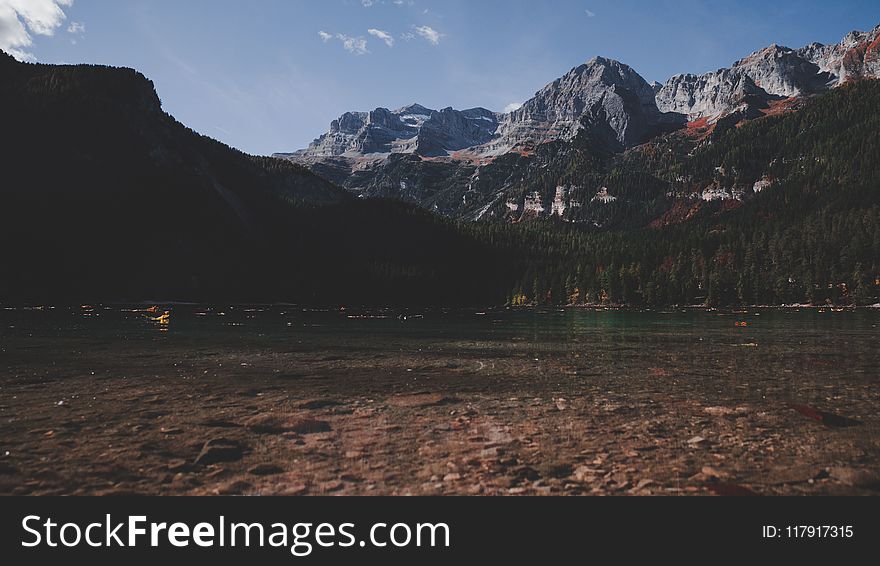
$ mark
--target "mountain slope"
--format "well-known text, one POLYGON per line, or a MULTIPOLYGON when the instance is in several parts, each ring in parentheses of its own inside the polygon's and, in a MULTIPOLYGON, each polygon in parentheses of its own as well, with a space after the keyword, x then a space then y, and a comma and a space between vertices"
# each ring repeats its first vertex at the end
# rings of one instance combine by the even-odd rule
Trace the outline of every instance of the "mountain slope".
POLYGON ((354 201, 342 190, 298 165, 282 160, 249 156, 190 130, 163 112, 151 82, 133 70, 91 66, 26 65, 0 53, 0 103, 5 111, 0 162, 5 181, 0 185, 0 302, 131 300, 158 299, 249 301, 285 300, 311 304, 449 302, 460 296, 479 303, 490 300, 483 289, 468 291, 472 276, 493 280, 494 263, 480 258, 483 246, 460 234, 448 222, 399 203, 354 201))
POLYGON ((7 263, 0 289, 9 293, 63 287, 72 294, 112 292, 137 296, 145 290, 168 295, 248 287, 245 269, 262 261, 260 250, 272 249, 275 230, 264 218, 282 203, 317 204, 339 203, 349 198, 335 186, 294 164, 248 156, 189 130, 164 113, 151 82, 133 70, 90 66, 61 66, 19 63, 0 53, 0 106, 16 111, 4 113, 4 148, 0 156, 4 179, 0 193, 0 221, 7 263))
POLYGON ((503 118, 497 137, 489 145, 489 152, 496 155, 507 153, 522 144, 536 145, 550 141, 572 139, 584 125, 585 119, 601 129, 604 140, 613 149, 628 148, 643 142, 663 128, 683 124, 679 117, 662 115, 656 107, 653 88, 630 67, 619 62, 601 57, 596 57, 585 64, 577 67, 539 91, 519 108, 503 118))

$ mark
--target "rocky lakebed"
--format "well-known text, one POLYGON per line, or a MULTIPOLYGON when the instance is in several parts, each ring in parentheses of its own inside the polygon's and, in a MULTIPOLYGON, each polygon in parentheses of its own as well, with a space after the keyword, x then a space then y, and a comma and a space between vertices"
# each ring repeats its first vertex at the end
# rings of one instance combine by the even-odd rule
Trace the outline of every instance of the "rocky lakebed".
POLYGON ((159 322, 135 308, 101 307, 43 310, 7 310, 0 317, 0 494, 323 495, 718 495, 877 494, 880 489, 880 391, 876 363, 877 312, 666 312, 578 311, 396 314, 388 313, 303 312, 292 308, 208 308, 172 307, 169 321, 159 322))

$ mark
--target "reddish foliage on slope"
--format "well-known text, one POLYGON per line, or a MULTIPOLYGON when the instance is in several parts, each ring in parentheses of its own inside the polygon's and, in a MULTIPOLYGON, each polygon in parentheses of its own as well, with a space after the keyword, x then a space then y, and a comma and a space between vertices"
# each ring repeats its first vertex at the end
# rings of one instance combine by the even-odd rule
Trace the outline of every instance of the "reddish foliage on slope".
POLYGON ((704 139, 713 133, 716 127, 715 123, 710 124, 707 116, 694 121, 688 122, 685 132, 687 136, 699 140, 704 139))
POLYGON ((771 101, 768 108, 759 110, 766 116, 775 116, 780 115, 797 110, 801 103, 801 99, 794 97, 790 97, 785 99, 771 101))
POLYGON ((698 201, 692 204, 688 201, 684 200, 677 200, 670 209, 666 211, 663 215, 649 224, 649 228, 659 229, 667 226, 684 223, 692 218, 698 213, 702 205, 702 201, 698 201))

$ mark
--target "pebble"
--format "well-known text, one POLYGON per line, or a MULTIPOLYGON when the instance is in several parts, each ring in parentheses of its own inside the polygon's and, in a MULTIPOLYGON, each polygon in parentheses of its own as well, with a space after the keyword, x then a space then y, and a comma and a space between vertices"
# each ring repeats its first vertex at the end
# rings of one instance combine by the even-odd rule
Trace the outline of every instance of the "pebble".
POLYGON ((309 434, 321 432, 329 432, 331 429, 329 423, 311 418, 302 418, 285 415, 278 415, 269 414, 265 415, 259 415, 251 418, 244 422, 245 427, 259 433, 277 433, 292 432, 300 434, 309 434))
POLYGON ((282 468, 274 464, 268 463, 263 463, 254 466, 248 469, 248 473, 253 475, 262 476, 272 475, 279 474, 283 472, 282 468))
POLYGON ((590 479, 596 476, 603 475, 607 472, 601 469, 591 468, 587 466, 577 466, 572 474, 577 480, 582 481, 586 479, 590 479))

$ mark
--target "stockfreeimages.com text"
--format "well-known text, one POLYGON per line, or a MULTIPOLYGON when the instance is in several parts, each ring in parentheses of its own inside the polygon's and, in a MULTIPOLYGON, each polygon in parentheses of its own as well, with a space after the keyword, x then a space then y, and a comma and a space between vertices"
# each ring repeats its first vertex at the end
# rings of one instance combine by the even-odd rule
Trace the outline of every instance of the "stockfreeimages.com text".
POLYGON ((109 513, 102 522, 92 522, 82 525, 72 522, 59 524, 51 519, 33 515, 24 516, 21 524, 25 533, 21 543, 23 547, 32 548, 43 545, 51 547, 75 547, 83 545, 96 548, 149 546, 156 547, 168 544, 177 547, 197 546, 202 547, 263 547, 288 548, 294 556, 302 557, 310 555, 315 548, 382 547, 450 547, 450 529, 446 523, 417 523, 412 525, 405 523, 375 523, 370 526, 367 537, 360 540, 354 535, 357 531, 355 523, 300 523, 288 524, 276 522, 272 524, 228 522, 224 516, 219 516, 216 522, 202 522, 192 525, 181 522, 150 522, 146 516, 138 515, 129 516, 123 521, 114 521, 109 513))

